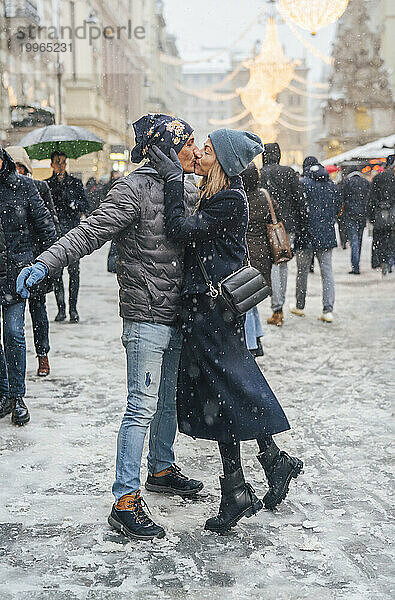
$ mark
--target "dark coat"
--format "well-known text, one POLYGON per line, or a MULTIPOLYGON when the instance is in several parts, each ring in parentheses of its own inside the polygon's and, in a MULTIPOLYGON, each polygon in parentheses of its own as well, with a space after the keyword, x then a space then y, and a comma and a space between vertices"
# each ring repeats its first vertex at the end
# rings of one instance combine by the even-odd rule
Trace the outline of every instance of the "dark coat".
POLYGON ((343 204, 343 216, 346 223, 353 221, 366 221, 368 200, 369 200, 370 184, 359 171, 354 171, 345 178, 340 187, 343 204))
POLYGON ((0 304, 12 304, 22 300, 16 293, 16 278, 23 267, 32 263, 35 257, 34 240, 41 251, 47 248, 56 241, 57 237, 52 217, 43 202, 32 179, 18 174, 14 163, 8 153, 4 151, 3 167, 0 173, 0 215, 2 234, 6 250, 6 277, 0 286, 0 304))
MULTIPOLYGON (((165 221, 167 235, 170 239, 187 246, 185 253, 185 271, 182 294, 187 295, 207 292, 207 286, 197 262, 196 256, 199 255, 213 284, 217 285, 224 277, 241 267, 246 253, 245 239, 248 220, 248 208, 245 194, 240 177, 232 177, 231 182, 231 188, 225 191, 221 191, 211 198, 203 198, 200 205, 200 210, 187 219, 184 218, 185 210, 183 204, 176 204, 170 218, 165 221)), ((171 200, 173 192, 177 199, 184 184, 178 182, 170 182, 165 185, 165 204, 171 200)), ((165 216, 170 214, 165 211, 165 216)))
MULTIPOLYGON (((127 176, 116 181, 106 197, 95 211, 77 227, 61 238, 55 245, 38 257, 38 260, 47 265, 50 275, 101 247, 109 240, 115 240, 118 257, 116 267, 119 286, 120 314, 124 318, 136 321, 172 325, 177 319, 180 312, 184 251, 168 240, 165 234, 164 215, 164 186, 163 181, 152 167, 144 165, 127 176)), ((187 206, 194 205, 197 200, 197 187, 187 181, 185 188, 185 201, 187 206)))
POLYGON ((50 189, 46 181, 37 180, 33 180, 36 187, 46 207, 50 213, 52 217, 58 237, 60 237, 61 233, 60 225, 58 216, 55 208, 50 189))
POLYGON ((216 440, 227 443, 233 440, 255 439, 265 434, 273 434, 289 429, 287 418, 251 354, 247 349, 244 337, 244 318, 232 318, 223 312, 220 304, 207 296, 207 287, 200 273, 197 261, 197 253, 203 259, 214 284, 233 271, 241 267, 245 253, 245 239, 248 215, 247 200, 239 177, 234 177, 228 190, 219 192, 208 199, 203 199, 197 213, 185 218, 183 204, 183 184, 179 182, 165 183, 165 208, 166 230, 170 238, 179 243, 186 244, 186 268, 184 290, 184 311, 183 340, 177 388, 177 410, 179 430, 192 437, 216 440))
POLYGON ((60 224, 61 230, 63 235, 75 227, 79 225, 81 214, 89 214, 89 202, 83 185, 81 180, 66 173, 62 181, 54 174, 49 178, 45 180, 49 186, 54 204, 60 224))
MULTIPOLYGON (((50 213, 56 230, 57 238, 61 237, 61 230, 59 220, 54 205, 49 187, 45 181, 37 180, 33 180, 34 183, 46 207, 50 213)), ((49 293, 53 290, 53 278, 47 277, 34 287, 33 297, 34 297, 49 293)), ((41 252, 42 248, 35 232, 35 231, 32 231, 33 247, 33 251, 35 259, 41 252)), ((62 272, 59 272, 59 277, 62 272)))
POLYGON ((335 224, 336 216, 341 208, 341 195, 339 189, 333 182, 329 180, 329 174, 323 166, 319 164, 309 168, 308 175, 301 180, 305 197, 305 226, 301 233, 296 235, 295 242, 295 249, 299 250, 306 249, 320 250, 325 249, 331 249, 337 246, 335 230, 335 224))
POLYGON ((98 209, 99 204, 105 197, 108 191, 105 186, 97 182, 94 177, 88 179, 86 184, 85 189, 88 199, 89 205, 89 210, 91 214, 97 207, 98 209))
POLYGON ((303 213, 302 209, 303 205, 303 195, 302 190, 297 173, 291 167, 279 165, 281 155, 278 144, 265 144, 265 151, 263 155, 264 164, 261 170, 261 186, 267 189, 280 208, 284 225, 287 233, 300 231, 303 224, 301 220, 303 213))
MULTIPOLYGON (((242 174, 243 182, 247 197, 249 208, 249 217, 247 233, 247 242, 251 264, 261 272, 266 283, 271 287, 271 270, 273 263, 272 252, 267 233, 267 229, 266 225, 272 223, 272 220, 268 203, 262 187, 259 186, 259 175, 255 166, 252 162, 242 174)), ((281 212, 278 205, 273 199, 273 204, 278 222, 282 220, 281 212)))
POLYGON ((368 217, 373 226, 372 263, 372 268, 378 268, 384 263, 395 263, 395 176, 393 168, 391 167, 376 175, 372 181, 371 185, 368 209, 368 217))

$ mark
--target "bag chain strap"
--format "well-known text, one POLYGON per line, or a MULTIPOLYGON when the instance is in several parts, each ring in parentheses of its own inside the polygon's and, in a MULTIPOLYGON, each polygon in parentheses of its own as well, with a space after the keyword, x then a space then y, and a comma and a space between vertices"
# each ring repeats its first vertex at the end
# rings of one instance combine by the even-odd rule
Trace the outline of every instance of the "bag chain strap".
POLYGON ((216 299, 218 297, 219 293, 218 289, 216 288, 215 287, 209 277, 202 260, 200 256, 196 253, 197 258, 199 266, 206 284, 209 288, 209 294, 212 298, 216 299))

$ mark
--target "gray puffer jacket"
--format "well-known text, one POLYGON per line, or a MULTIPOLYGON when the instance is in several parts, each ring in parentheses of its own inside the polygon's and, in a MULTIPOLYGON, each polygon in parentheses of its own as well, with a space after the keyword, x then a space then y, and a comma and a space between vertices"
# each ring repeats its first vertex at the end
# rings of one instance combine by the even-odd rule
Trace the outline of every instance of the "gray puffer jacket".
MULTIPOLYGON (((166 238, 164 223, 164 182, 152 167, 145 165, 115 183, 97 209, 86 219, 59 240, 35 259, 47 265, 50 275, 99 248, 110 239, 115 239, 118 254, 117 274, 120 291, 120 317, 132 320, 170 325, 176 320, 180 307, 180 298, 183 275, 183 248, 178 247, 166 238)), ((187 208, 194 206, 198 198, 196 186, 186 180, 185 185, 185 203, 187 208)))

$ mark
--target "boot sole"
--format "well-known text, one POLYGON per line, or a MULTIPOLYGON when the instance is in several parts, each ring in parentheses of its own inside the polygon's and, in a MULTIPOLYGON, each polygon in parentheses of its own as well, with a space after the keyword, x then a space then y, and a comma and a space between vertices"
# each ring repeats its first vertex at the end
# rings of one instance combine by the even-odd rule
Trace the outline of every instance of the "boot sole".
POLYGON ((38 371, 37 376, 40 377, 46 377, 51 373, 47 372, 49 373, 45 372, 46 373, 41 372, 39 373, 38 371))
POLYGON ((271 501, 265 500, 270 493, 269 491, 262 500, 264 504, 266 509, 272 510, 282 502, 286 497, 288 493, 289 489, 289 485, 292 478, 296 479, 302 471, 303 467, 303 462, 297 459, 297 463, 294 468, 290 472, 286 479, 281 493, 277 496, 271 501))
POLYGON ((1 419, 12 413, 12 407, 10 410, 6 412, 0 413, 0 419, 1 419))
POLYGON ((251 506, 247 508, 241 513, 234 518, 231 522, 226 525, 226 527, 220 528, 213 528, 205 526, 205 530, 211 531, 219 534, 223 534, 229 532, 232 528, 236 526, 239 521, 244 517, 250 518, 259 512, 263 507, 263 503, 260 499, 251 506))
POLYGON ((184 497, 193 496, 200 492, 204 487, 203 483, 199 486, 193 490, 179 490, 170 487, 160 486, 146 482, 144 487, 149 491, 159 493, 167 493, 173 495, 178 495, 184 497))
POLYGON ((29 422, 30 420, 30 415, 28 415, 22 419, 17 419, 13 417, 12 418, 12 423, 17 426, 23 426, 29 422))
POLYGON ((163 531, 156 535, 146 536, 139 535, 134 533, 122 524, 117 521, 110 515, 108 518, 109 525, 129 539, 134 539, 151 541, 155 538, 161 539, 165 537, 166 533, 163 531))

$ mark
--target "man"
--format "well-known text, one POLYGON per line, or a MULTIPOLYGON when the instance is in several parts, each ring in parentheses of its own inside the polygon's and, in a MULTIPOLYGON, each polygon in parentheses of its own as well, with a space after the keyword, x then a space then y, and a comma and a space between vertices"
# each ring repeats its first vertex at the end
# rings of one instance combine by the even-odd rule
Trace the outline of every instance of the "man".
MULTIPOLYGON (((117 275, 120 288, 120 313, 123 318, 122 342, 126 350, 128 387, 128 402, 118 436, 116 478, 113 488, 115 503, 109 517, 109 524, 131 538, 148 539, 165 536, 165 530, 153 522, 144 511, 140 491, 140 470, 144 439, 150 425, 147 489, 157 492, 167 492, 188 496, 202 490, 203 483, 186 478, 175 464, 173 447, 176 431, 175 393, 182 338, 178 324, 183 273, 183 250, 167 240, 164 224, 164 182, 150 164, 146 164, 115 183, 96 211, 39 257, 36 265, 22 271, 18 280, 18 288, 22 295, 26 295, 28 287, 42 278, 41 269, 50 273, 100 248, 108 240, 115 238, 118 252, 117 275)), ((166 114, 145 115, 134 124, 136 145, 132 152, 132 160, 137 163, 145 157, 150 146, 156 143, 168 156, 171 148, 177 152, 185 173, 194 172, 195 159, 199 154, 190 125, 166 114)), ((197 189, 189 183, 185 195, 186 204, 191 205, 197 202, 197 189)))
POLYGON ((340 187, 343 204, 343 217, 347 230, 347 237, 350 243, 351 249, 351 270, 348 274, 360 275, 360 261, 363 233, 366 225, 367 207, 369 197, 370 187, 369 183, 358 169, 354 167, 350 167, 347 174, 340 187))
POLYGON ((373 226, 372 261, 372 269, 381 268, 383 277, 393 270, 392 269, 395 263, 395 153, 387 157, 385 170, 374 177, 371 183, 368 211, 368 216, 373 226))
MULTIPOLYGON (((63 152, 55 151, 51 155, 51 166, 53 170, 53 175, 49 178, 45 180, 49 186, 60 223, 61 233, 64 235, 80 223, 80 215, 89 213, 89 203, 81 180, 68 174, 66 170, 67 158, 63 152)), ((67 264, 69 276, 69 314, 71 323, 79 323, 79 315, 77 309, 77 303, 80 279, 79 261, 77 259, 75 262, 67 264)), ((62 274, 55 282, 54 288, 58 309, 58 313, 55 318, 55 321, 64 321, 66 318, 66 310, 65 293, 62 274)))
MULTIPOLYGON (((52 290, 52 284, 50 280, 48 283, 44 283, 40 286, 40 290, 36 290, 34 297, 29 298, 28 304, 32 322, 35 348, 38 361, 38 366, 37 375, 41 377, 49 376, 50 368, 48 354, 50 349, 49 340, 49 324, 46 306, 46 294, 52 290)), ((25 149, 20 146, 10 146, 5 149, 15 162, 18 173, 28 177, 32 177, 32 168, 30 159, 25 149)), ((46 207, 50 213, 55 226, 58 237, 60 237, 60 229, 58 219, 49 188, 46 182, 38 180, 33 181, 46 207)), ((34 256, 36 256, 42 251, 40 246, 35 239, 34 250, 34 256)))
POLYGON ((25 299, 16 293, 16 278, 22 266, 30 264, 34 259, 33 241, 37 239, 41 251, 55 242, 57 238, 53 221, 40 196, 32 180, 17 173, 15 164, 9 154, 0 147, 0 302, 1 306, 4 348, 0 343, 0 419, 12 412, 12 422, 16 425, 22 426, 29 422, 30 418, 28 409, 24 401, 26 368, 26 345, 24 327, 25 299))
POLYGON ((314 164, 306 171, 306 176, 301 179, 302 183, 306 205, 303 211, 304 228, 295 236, 295 244, 297 267, 296 294, 296 306, 290 306, 291 312, 298 316, 304 316, 305 299, 307 288, 307 279, 314 253, 319 261, 323 291, 323 311, 319 319, 328 323, 333 321, 333 311, 335 295, 334 279, 332 269, 332 249, 337 246, 334 224, 341 205, 341 195, 337 187, 329 178, 329 174, 321 164, 314 164))
MULTIPOLYGON (((290 167, 280 165, 281 153, 278 143, 264 144, 263 165, 261 172, 261 185, 269 191, 273 199, 278 204, 286 231, 290 240, 291 246, 295 234, 302 226, 300 221, 302 213, 301 206, 303 205, 302 192, 297 173, 290 167)), ((283 306, 285 302, 286 293, 288 268, 286 262, 279 265, 273 265, 271 270, 272 290, 271 305, 273 313, 271 317, 267 319, 267 323, 276 326, 283 326, 283 306)))

